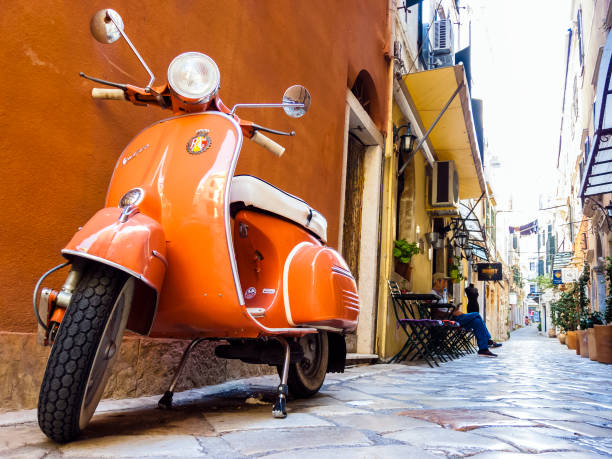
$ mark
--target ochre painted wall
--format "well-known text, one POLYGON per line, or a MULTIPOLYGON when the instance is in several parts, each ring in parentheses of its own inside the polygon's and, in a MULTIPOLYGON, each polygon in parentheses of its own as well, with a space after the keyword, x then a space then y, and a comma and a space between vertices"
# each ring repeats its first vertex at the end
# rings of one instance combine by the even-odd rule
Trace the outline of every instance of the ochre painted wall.
MULTIPOLYGON (((398 158, 396 154, 386 159, 385 168, 385 195, 383 200, 385 214, 382 223, 387 226, 381 231, 386 241, 383 245, 387 250, 388 271, 382 270, 379 286, 380 291, 379 300, 380 308, 378 318, 379 322, 378 326, 377 353, 384 358, 392 357, 401 349, 406 340, 406 336, 404 332, 398 325, 387 285, 387 279, 396 280, 403 287, 402 278, 394 272, 392 252, 394 239, 405 238, 410 242, 415 242, 421 239, 425 239, 425 233, 431 232, 431 219, 426 209, 427 190, 426 171, 427 164, 420 151, 414 157, 404 173, 406 179, 404 193, 409 195, 412 190, 412 195, 404 197, 406 203, 400 216, 399 235, 396 234, 397 179, 396 174, 398 167, 398 158), (419 231, 417 235, 417 226, 419 231)), ((410 290, 415 293, 427 293, 431 290, 432 262, 429 258, 429 247, 426 243, 424 253, 413 256, 411 263, 412 267, 410 290)), ((391 118, 393 125, 397 127, 406 123, 398 105, 393 102, 391 118)))
MULTIPOLYGON (((2 96, 0 106, 0 197, 1 215, 0 250, 5 260, 0 267, 2 285, 0 331, 34 331, 35 323, 30 305, 34 283, 43 272, 62 261, 59 252, 75 231, 103 204, 107 185, 117 157, 131 138, 149 124, 171 114, 154 107, 145 108, 114 101, 92 101, 89 90, 97 84, 78 78, 79 71, 108 80, 144 85, 148 77, 124 41, 102 46, 89 35, 89 19, 94 12, 107 6, 118 11, 124 19, 126 32, 156 75, 158 83, 164 82, 168 63, 179 53, 194 50, 210 54, 221 70, 221 97, 228 106, 238 102, 279 102, 284 89, 297 82, 306 85, 312 94, 312 109, 302 120, 289 119, 279 110, 241 110, 240 115, 266 126, 298 132, 296 137, 277 139, 288 148, 281 160, 255 145, 246 144, 237 171, 257 175, 306 200, 328 218, 329 245, 336 246, 338 233, 346 88, 351 86, 359 72, 365 68, 373 80, 378 98, 371 115, 381 131, 384 124, 387 66, 383 53, 388 49, 387 2, 366 0, 316 0, 304 2, 285 0, 220 0, 201 2, 127 2, 111 1, 65 2, 50 0, 32 2, 4 0, 0 22, 3 38, 0 50, 2 96)), ((62 276, 49 284, 61 286, 62 276)))

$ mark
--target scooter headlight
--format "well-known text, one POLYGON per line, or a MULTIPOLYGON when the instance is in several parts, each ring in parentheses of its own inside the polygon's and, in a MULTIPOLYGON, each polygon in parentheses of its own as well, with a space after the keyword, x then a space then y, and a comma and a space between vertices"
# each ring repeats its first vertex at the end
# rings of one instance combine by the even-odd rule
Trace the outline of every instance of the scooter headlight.
POLYGON ((136 188, 129 191, 122 196, 119 202, 119 208, 126 208, 132 205, 136 205, 140 203, 144 196, 144 192, 141 188, 136 188))
POLYGON ((168 71, 168 82, 171 88, 179 97, 187 102, 204 103, 209 101, 217 94, 220 84, 220 72, 215 62, 207 55, 197 52, 187 52, 175 57, 169 66, 168 71))

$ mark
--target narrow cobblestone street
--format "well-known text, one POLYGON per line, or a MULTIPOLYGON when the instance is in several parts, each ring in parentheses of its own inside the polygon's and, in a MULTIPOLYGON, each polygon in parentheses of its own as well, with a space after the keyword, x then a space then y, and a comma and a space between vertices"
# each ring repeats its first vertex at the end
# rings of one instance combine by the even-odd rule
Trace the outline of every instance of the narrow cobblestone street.
POLYGON ((289 401, 289 417, 284 420, 273 419, 270 413, 276 377, 253 378, 181 393, 175 396, 176 408, 170 412, 156 409, 157 397, 103 402, 82 440, 60 446, 47 440, 38 428, 34 410, 0 414, 0 456, 13 458, 100 457, 205 457, 238 458, 242 457, 343 458, 441 457, 514 458, 535 454, 543 458, 572 458, 612 456, 612 368, 580 357, 555 340, 539 336, 534 326, 515 331, 499 351, 498 359, 481 358, 471 355, 433 369, 423 365, 375 365, 350 368, 343 375, 330 375, 319 395, 311 399, 289 401))

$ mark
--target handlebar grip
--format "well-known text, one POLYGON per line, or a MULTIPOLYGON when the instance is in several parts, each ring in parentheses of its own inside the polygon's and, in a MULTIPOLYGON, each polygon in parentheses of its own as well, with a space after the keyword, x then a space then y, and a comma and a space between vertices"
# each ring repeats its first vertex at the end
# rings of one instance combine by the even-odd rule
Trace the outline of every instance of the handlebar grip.
POLYGON ((91 94, 92 98, 97 99, 123 100, 126 100, 125 94, 123 90, 121 89, 94 88, 93 88, 91 94))
POLYGON ((257 130, 251 138, 251 140, 274 154, 278 157, 282 156, 286 148, 282 146, 266 136, 262 134, 257 130))

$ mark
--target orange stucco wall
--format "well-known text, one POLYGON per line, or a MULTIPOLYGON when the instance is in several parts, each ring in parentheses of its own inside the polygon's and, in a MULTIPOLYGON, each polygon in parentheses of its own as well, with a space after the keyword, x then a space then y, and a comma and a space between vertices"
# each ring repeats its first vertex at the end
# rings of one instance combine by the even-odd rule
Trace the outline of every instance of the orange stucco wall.
POLYGON ((78 77, 79 71, 113 81, 144 85, 148 77, 124 41, 102 46, 89 35, 89 19, 96 10, 109 6, 122 14, 128 34, 161 83, 165 80, 167 65, 177 53, 194 50, 209 54, 218 64, 221 71, 221 97, 228 106, 238 102, 279 102, 285 88, 299 82, 310 89, 313 101, 311 111, 301 120, 289 119, 279 110, 243 110, 240 114, 265 126, 298 132, 295 138, 278 138, 287 148, 284 158, 276 159, 258 146, 246 144, 237 171, 257 175, 301 197, 328 217, 329 245, 337 245, 344 128, 345 91, 364 68, 373 79, 379 100, 371 116, 381 128, 384 124, 384 104, 387 64, 383 56, 388 47, 387 0, 315 0, 306 2, 286 0, 224 0, 167 2, 159 0, 145 2, 40 0, 35 2, 4 0, 0 22, 3 37, 0 51, 2 95, 0 99, 0 196, 1 222, 0 241, 2 294, 0 298, 0 331, 34 331, 35 323, 31 309, 31 295, 36 280, 45 270, 63 261, 58 253, 74 232, 103 204, 107 185, 117 157, 132 136, 154 121, 170 114, 155 107, 146 108, 115 101, 92 101, 89 90, 96 85, 78 77))

